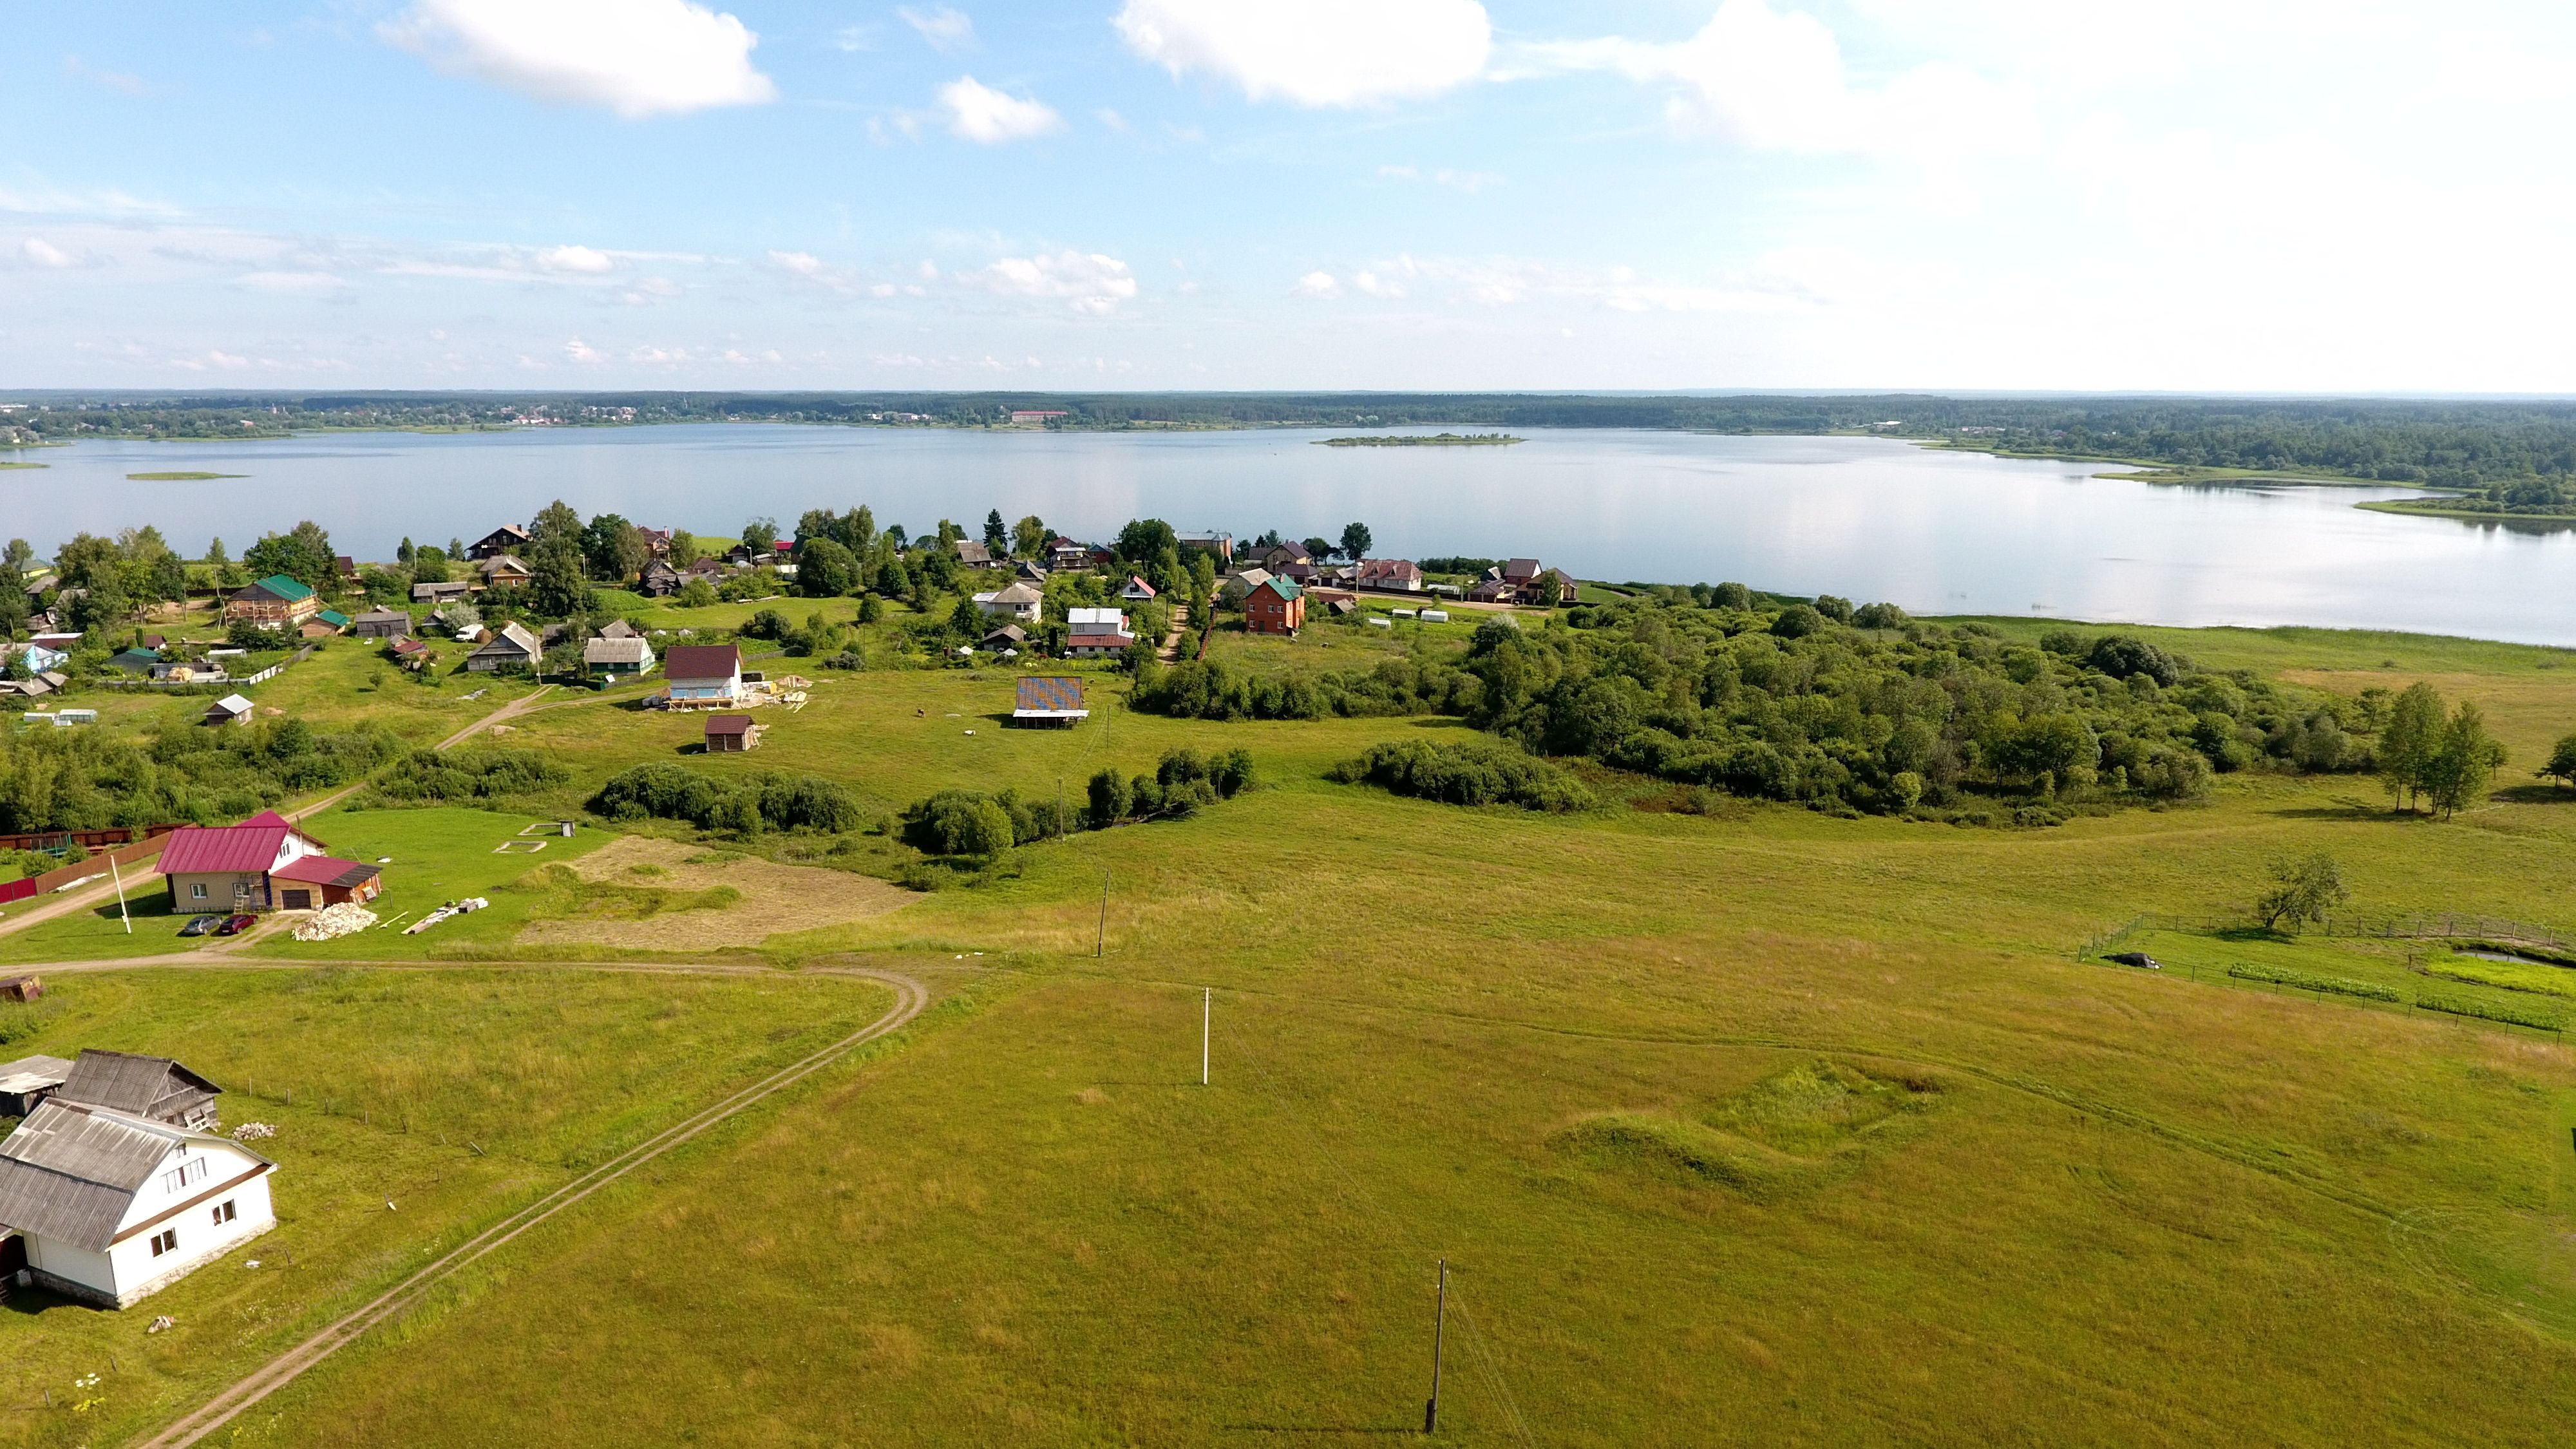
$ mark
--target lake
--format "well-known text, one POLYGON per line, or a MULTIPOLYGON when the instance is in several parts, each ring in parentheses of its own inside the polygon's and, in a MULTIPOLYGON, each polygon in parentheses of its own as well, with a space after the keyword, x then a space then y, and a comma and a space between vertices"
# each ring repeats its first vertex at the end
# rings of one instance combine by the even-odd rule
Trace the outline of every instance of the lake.
POLYGON ((1161 516, 1179 527, 1334 536, 1352 519, 1367 522, 1381 555, 1536 556, 1586 578, 1680 582, 1738 580, 1766 590, 1891 600, 1914 612, 2008 614, 2159 623, 2373 627, 2576 646, 2576 533, 2366 512, 2355 501, 2412 496, 2405 488, 2177 486, 2093 477, 2102 464, 2000 459, 1866 438, 1746 437, 1612 430, 1541 431, 1510 447, 1325 448, 1306 430, 1153 434, 686 425, 462 434, 343 434, 247 443, 91 442, 15 454, 48 468, 0 471, 0 537, 26 536, 42 555, 73 535, 152 523, 190 554, 219 534, 236 556, 260 533, 314 518, 344 551, 382 560, 404 535, 424 543, 476 537, 560 497, 587 515, 612 510, 640 523, 731 535, 747 518, 871 504, 880 522, 924 532, 946 516, 979 533, 986 510, 1037 515, 1073 537, 1107 538, 1132 516, 1161 516), (129 482, 129 472, 244 473, 218 482, 129 482))

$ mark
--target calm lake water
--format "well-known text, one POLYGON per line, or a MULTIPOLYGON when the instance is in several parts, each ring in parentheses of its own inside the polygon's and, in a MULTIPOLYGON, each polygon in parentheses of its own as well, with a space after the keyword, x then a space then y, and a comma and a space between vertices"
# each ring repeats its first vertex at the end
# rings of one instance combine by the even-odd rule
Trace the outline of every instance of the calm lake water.
POLYGON ((232 444, 97 442, 17 454, 47 469, 0 472, 0 537, 27 536, 44 554, 79 530, 106 532, 150 522, 191 553, 219 534, 236 555, 261 532, 314 518, 345 552, 386 559, 405 534, 423 543, 475 537, 561 497, 586 514, 613 510, 641 523, 728 534, 760 514, 790 526, 806 507, 872 505, 880 522, 926 531, 945 515, 978 532, 986 510, 1036 515, 1075 537, 1107 537, 1132 516, 1162 516, 1179 527, 1333 535, 1354 518, 1370 525, 1380 554, 1535 556, 1588 578, 1744 582, 1759 588, 1895 601, 1913 612, 2015 614, 2160 623, 2377 627, 2576 646, 2576 535, 2359 511, 2358 500, 2409 496, 2404 488, 2180 487, 2091 477, 2098 465, 1999 459, 1863 438, 1753 438, 1636 431, 1540 431, 1518 446, 1466 448, 1324 448, 1305 430, 1154 435, 705 425, 447 435, 363 434, 232 444), (193 470, 249 475, 213 482, 129 482, 131 473, 193 470))

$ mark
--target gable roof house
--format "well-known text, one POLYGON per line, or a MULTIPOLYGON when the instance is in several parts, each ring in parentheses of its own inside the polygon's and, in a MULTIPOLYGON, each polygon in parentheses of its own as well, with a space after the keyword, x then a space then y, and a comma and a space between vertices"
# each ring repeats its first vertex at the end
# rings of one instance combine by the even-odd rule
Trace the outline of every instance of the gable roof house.
POLYGON ((1181 550, 1206 552, 1214 556, 1220 570, 1230 567, 1234 556, 1234 539, 1230 533, 1221 531, 1176 532, 1176 542, 1181 550))
POLYGON ((514 621, 500 625, 489 641, 478 647, 465 661, 466 669, 473 672, 491 672, 507 666, 535 664, 544 652, 539 638, 525 626, 514 621))
POLYGON ((1091 564, 1094 552, 1091 546, 1058 535, 1049 541, 1047 552, 1050 567, 1057 570, 1086 568, 1091 564))
POLYGON ((238 825, 227 827, 184 827, 170 833, 155 869, 167 880, 173 912, 300 910, 374 898, 381 888, 378 866, 328 857, 325 845, 275 812, 264 812, 238 825))
POLYGON ((1131 575, 1120 592, 1122 600, 1133 602, 1147 601, 1156 597, 1157 590, 1139 576, 1131 575))
POLYGON ((662 661, 666 684, 663 699, 666 707, 692 707, 733 702, 742 694, 741 654, 736 644, 716 645, 681 645, 670 648, 662 661))
POLYGON ((957 562, 966 566, 980 568, 996 566, 997 562, 990 547, 983 542, 961 538, 953 542, 952 546, 957 562))
POLYGON ((440 604, 464 599, 471 590, 471 583, 461 580, 417 583, 412 587, 410 597, 414 603, 440 604))
POLYGON ((979 642, 978 647, 986 653, 1023 652, 1029 645, 1028 633, 1015 624, 1006 624, 988 631, 979 642))
POLYGON ((0 1145, 0 1221, 16 1241, 7 1256, 22 1259, 32 1280, 64 1295, 113 1309, 128 1306, 275 1226, 267 1178, 276 1164, 247 1147, 213 1133, 104 1107, 71 1103, 58 1097, 42 1102, 0 1145))
POLYGON ((611 637, 604 635, 585 641, 583 653, 584 666, 595 674, 612 677, 637 677, 650 672, 655 660, 649 641, 639 636, 611 637))
POLYGON ((1227 598, 1244 598, 1274 577, 1267 569, 1255 566, 1245 568, 1226 575, 1220 585, 1219 592, 1227 598))
POLYGON ((478 561, 505 554, 527 547, 531 540, 530 529, 519 525, 504 524, 470 546, 467 551, 467 559, 478 561))
POLYGON ((321 610, 320 600, 309 586, 282 575, 271 575, 229 595, 223 609, 225 623, 247 621, 264 628, 280 628, 297 626, 321 610))
POLYGON ((717 714, 706 717, 703 749, 708 753, 729 752, 746 752, 757 747, 763 728, 749 716, 738 714, 717 714))
POLYGON ((318 611, 300 625, 299 632, 304 638, 321 638, 335 636, 347 630, 351 622, 348 616, 336 610, 326 608, 318 611))
POLYGON ((351 555, 337 555, 334 559, 334 572, 337 577, 348 582, 355 582, 360 576, 360 567, 351 555))
POLYGON ((1364 559, 1358 564, 1355 582, 1361 588, 1392 591, 1419 592, 1425 587, 1422 570, 1413 561, 1400 559, 1364 559))
POLYGON ((638 587, 640 592, 649 597, 667 597, 678 592, 683 585, 683 576, 663 558, 657 556, 646 564, 641 573, 638 587))
POLYGON ((486 587, 526 584, 532 577, 532 570, 517 554, 501 553, 481 559, 476 565, 480 579, 486 587))
POLYGON ((208 726, 247 725, 253 720, 254 703, 239 694, 232 694, 219 699, 209 706, 202 717, 202 722, 208 726))
POLYGON ((972 595, 976 606, 989 618, 1028 623, 1038 620, 1044 595, 1029 583, 1015 581, 1000 590, 972 595))
POLYGON ((1245 597, 1243 605, 1247 632, 1266 634, 1293 635, 1302 627, 1305 615, 1304 591, 1297 583, 1284 578, 1270 577, 1245 597))
POLYGON ((1067 654, 1076 657, 1094 657, 1118 653, 1136 642, 1123 611, 1112 608, 1075 608, 1069 610, 1067 619, 1069 630, 1067 654))

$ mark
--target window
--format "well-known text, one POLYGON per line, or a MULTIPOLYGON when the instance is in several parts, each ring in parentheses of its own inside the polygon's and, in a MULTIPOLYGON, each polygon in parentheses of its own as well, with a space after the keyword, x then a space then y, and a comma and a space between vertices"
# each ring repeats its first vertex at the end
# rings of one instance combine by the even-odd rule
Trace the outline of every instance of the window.
POLYGON ((175 1250, 177 1246, 177 1235, 175 1227, 156 1234, 150 1239, 151 1253, 156 1257, 175 1250))
POLYGON ((164 1174, 162 1179, 165 1192, 178 1192, 192 1182, 203 1180, 210 1173, 209 1159, 198 1157, 183 1162, 180 1167, 164 1174))
POLYGON ((235 1220, 237 1216, 236 1202, 228 1199, 212 1209, 212 1222, 219 1227, 225 1223, 235 1220))
POLYGON ((208 889, 206 884, 202 882, 191 883, 190 889, 191 899, 202 900, 208 898, 208 889))

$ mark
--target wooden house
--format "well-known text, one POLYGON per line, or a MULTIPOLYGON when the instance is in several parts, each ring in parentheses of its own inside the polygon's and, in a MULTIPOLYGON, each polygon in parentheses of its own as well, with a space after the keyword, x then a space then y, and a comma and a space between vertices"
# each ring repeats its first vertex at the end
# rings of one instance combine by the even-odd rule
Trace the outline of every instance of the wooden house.
POLYGON ((476 566, 483 587, 524 586, 532 577, 532 569, 515 554, 503 553, 481 559, 476 566))
POLYGON ((634 678, 650 672, 654 666, 655 657, 648 640, 638 636, 610 637, 604 635, 585 641, 583 652, 584 665, 593 675, 608 678, 634 678))
POLYGON ((490 639, 478 647, 465 661, 466 670, 473 672, 490 672, 509 666, 533 667, 541 658, 543 650, 538 636, 522 624, 511 622, 499 626, 490 639))
POLYGON ((469 560, 479 561, 525 549, 532 542, 529 528, 517 525, 505 524, 468 547, 467 556, 469 560))
POLYGON ((641 573, 638 587, 640 592, 649 597, 662 598, 676 594, 684 584, 684 577, 664 559, 657 557, 647 563, 641 573))
POLYGON ((353 634, 362 638, 391 640, 407 636, 412 626, 412 616, 405 610, 373 610, 362 613, 351 621, 353 634))
POLYGON ((312 639, 332 637, 345 632, 351 623, 350 617, 333 609, 321 609, 301 624, 298 631, 301 637, 312 639))
POLYGON ((226 623, 249 622, 263 628, 282 629, 297 627, 322 609, 320 599, 310 587, 283 575, 271 575, 229 595, 223 607, 223 617, 226 623))

